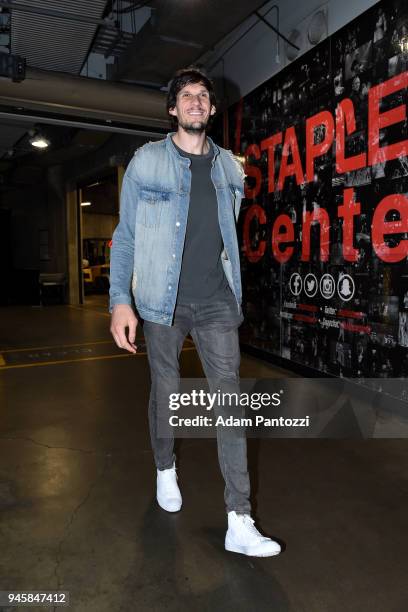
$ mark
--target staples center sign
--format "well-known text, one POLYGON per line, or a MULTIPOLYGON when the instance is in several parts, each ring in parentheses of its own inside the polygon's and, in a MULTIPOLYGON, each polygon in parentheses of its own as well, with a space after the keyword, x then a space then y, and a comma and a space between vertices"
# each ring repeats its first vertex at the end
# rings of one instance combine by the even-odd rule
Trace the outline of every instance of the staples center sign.
MULTIPOLYGON (((267 158, 267 175, 268 193, 284 190, 286 180, 292 176, 297 186, 320 180, 316 170, 316 161, 335 148, 335 172, 340 175, 408 156, 408 139, 404 138, 386 146, 380 146, 380 131, 391 126, 398 126, 402 133, 407 117, 406 104, 401 104, 385 111, 381 110, 383 100, 392 94, 406 92, 408 85, 408 70, 368 89, 367 150, 351 156, 346 155, 345 146, 346 138, 356 132, 355 108, 352 99, 344 98, 337 104, 334 115, 328 110, 323 110, 307 118, 304 125, 305 147, 305 159, 301 157, 298 142, 297 129, 293 126, 288 126, 284 133, 280 131, 247 146, 244 154, 246 159, 245 168, 247 176, 252 178, 253 186, 246 186, 245 196, 255 202, 246 211, 243 229, 244 251, 249 261, 253 263, 259 261, 265 253, 266 239, 261 239, 255 247, 250 243, 250 226, 255 217, 260 226, 266 223, 265 209, 256 203, 262 187, 262 170, 256 163, 265 151, 267 158), (324 135, 320 142, 316 142, 316 130, 324 135)), ((399 262, 408 256, 408 240, 400 235, 408 233, 408 200, 407 195, 397 193, 384 196, 380 201, 372 202, 373 210, 371 229, 372 246, 377 256, 383 261, 389 263, 399 262), (395 235, 398 244, 389 247, 386 239, 391 235, 395 235), (398 219, 386 220, 392 211, 398 219)), ((320 230, 320 261, 328 261, 330 248, 330 218, 327 209, 320 206, 311 211, 304 210, 302 216, 302 235, 300 261, 311 261, 311 227, 318 223, 320 230)), ((351 187, 344 189, 342 203, 337 208, 337 217, 342 220, 342 251, 344 260, 348 262, 358 262, 359 252, 354 245, 354 219, 361 213, 361 207, 355 196, 355 190, 351 187)), ((272 225, 271 246, 273 256, 280 264, 289 261, 294 254, 295 227, 290 215, 282 213, 275 218, 272 225)))
POLYGON ((408 377, 408 4, 405 0, 379 2, 256 88, 230 109, 224 124, 224 135, 228 134, 230 147, 245 159, 246 185, 238 226, 241 250, 241 264, 245 321, 240 331, 243 344, 319 370, 341 376, 362 377, 408 377))

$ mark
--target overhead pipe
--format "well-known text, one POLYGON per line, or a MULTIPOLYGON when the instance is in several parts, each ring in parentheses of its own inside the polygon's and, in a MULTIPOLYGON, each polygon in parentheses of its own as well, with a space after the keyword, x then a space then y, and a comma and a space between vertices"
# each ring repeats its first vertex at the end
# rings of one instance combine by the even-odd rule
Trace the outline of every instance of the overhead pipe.
POLYGON ((165 93, 133 85, 70 75, 66 73, 27 68, 25 80, 19 83, 15 83, 10 80, 0 80, 0 105, 17 108, 94 119, 108 123, 113 121, 117 122, 162 128, 169 128, 169 122, 165 101, 165 93))

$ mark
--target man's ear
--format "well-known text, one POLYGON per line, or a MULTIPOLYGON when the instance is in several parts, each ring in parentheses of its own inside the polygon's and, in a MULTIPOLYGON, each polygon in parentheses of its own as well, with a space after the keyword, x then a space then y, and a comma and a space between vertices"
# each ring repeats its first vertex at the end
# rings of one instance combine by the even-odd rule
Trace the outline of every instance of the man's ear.
POLYGON ((216 112, 216 107, 213 105, 211 106, 210 115, 214 115, 216 112))
POLYGON ((172 109, 171 107, 168 111, 169 114, 173 116, 176 116, 177 112, 174 106, 172 109))

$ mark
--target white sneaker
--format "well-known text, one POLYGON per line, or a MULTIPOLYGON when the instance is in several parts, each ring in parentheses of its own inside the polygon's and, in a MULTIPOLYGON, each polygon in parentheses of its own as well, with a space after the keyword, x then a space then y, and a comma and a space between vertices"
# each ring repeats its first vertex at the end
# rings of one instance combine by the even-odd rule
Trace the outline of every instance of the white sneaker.
POLYGON ((267 557, 279 554, 281 550, 280 544, 270 538, 265 537, 255 528, 254 521, 248 514, 238 514, 234 511, 228 512, 228 528, 225 540, 225 549, 228 551, 241 553, 248 556, 267 557))
POLYGON ((182 505, 182 497, 177 482, 177 477, 175 463, 173 463, 173 467, 165 470, 157 470, 157 493, 156 497, 160 507, 169 512, 176 512, 180 510, 182 505))

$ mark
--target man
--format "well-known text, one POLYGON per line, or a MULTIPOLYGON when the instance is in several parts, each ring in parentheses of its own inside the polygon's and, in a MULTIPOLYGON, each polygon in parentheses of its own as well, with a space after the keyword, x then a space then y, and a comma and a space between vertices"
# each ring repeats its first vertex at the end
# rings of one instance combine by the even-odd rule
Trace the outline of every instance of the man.
MULTIPOLYGON (((243 193, 243 171, 232 153, 215 145, 205 132, 210 120, 216 111, 216 101, 212 83, 202 71, 192 68, 178 71, 170 84, 167 101, 167 111, 177 125, 177 132, 168 134, 166 139, 139 148, 125 173, 121 196, 120 222, 113 235, 110 276, 111 332, 118 346, 134 354, 137 320, 131 305, 130 283, 139 317, 145 321, 143 327, 151 373, 152 383, 149 405, 149 426, 157 474, 157 501, 162 508, 170 512, 180 511, 182 500, 175 469, 174 439, 160 436, 160 422, 169 416, 169 396, 179 389, 179 357, 185 337, 190 333, 194 341, 211 388, 239 392, 238 375, 240 356, 237 327, 242 323, 240 265, 235 223, 243 193)), ((228 516, 228 527, 225 544, 227 550, 254 556, 270 556, 280 553, 280 544, 259 534, 250 515, 249 488, 245 436, 231 428, 217 427, 218 460, 225 482, 225 499, 228 516)), ((220 415, 224 407, 218 405, 217 410, 220 415)))

